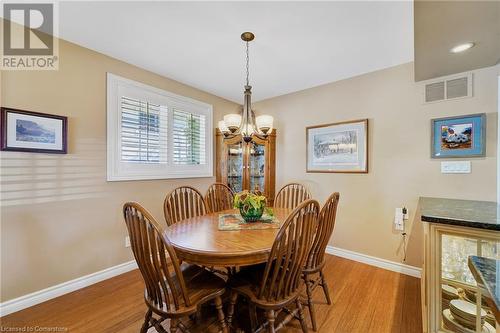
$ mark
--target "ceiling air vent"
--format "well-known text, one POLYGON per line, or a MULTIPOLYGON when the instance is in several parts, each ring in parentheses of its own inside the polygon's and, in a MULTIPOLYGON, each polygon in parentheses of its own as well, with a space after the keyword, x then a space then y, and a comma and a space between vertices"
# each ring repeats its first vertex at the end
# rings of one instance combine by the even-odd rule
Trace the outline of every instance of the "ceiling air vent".
POLYGON ((441 78, 426 82, 424 85, 424 102, 429 103, 460 98, 472 97, 472 73, 468 73, 441 78))

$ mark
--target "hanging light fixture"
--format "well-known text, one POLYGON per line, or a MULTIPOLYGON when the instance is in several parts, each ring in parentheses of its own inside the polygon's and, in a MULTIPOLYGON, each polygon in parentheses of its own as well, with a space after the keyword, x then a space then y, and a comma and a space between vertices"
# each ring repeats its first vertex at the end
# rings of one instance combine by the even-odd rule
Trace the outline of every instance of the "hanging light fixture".
POLYGON ((242 114, 229 114, 224 116, 224 119, 218 122, 219 129, 223 134, 225 138, 232 138, 240 134, 245 142, 248 143, 252 141, 254 136, 265 140, 272 131, 273 127, 273 117, 269 115, 263 115, 256 117, 251 107, 251 87, 249 84, 249 42, 256 38, 252 32, 245 32, 241 34, 241 38, 246 44, 246 81, 244 93, 244 100, 242 114))

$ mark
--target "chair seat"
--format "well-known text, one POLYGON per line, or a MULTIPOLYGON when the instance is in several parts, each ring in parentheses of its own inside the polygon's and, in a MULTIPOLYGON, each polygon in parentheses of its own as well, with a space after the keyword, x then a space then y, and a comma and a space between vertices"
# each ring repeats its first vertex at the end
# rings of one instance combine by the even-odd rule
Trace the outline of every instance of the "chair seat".
POLYGON ((258 294, 264 274, 266 263, 254 265, 241 268, 239 272, 231 276, 228 282, 228 286, 233 290, 249 298, 254 303, 263 307, 269 308, 280 307, 293 301, 298 291, 278 303, 275 301, 267 301, 264 299, 259 299, 258 294))
MULTIPOLYGON (((225 291, 225 286, 226 282, 220 277, 199 266, 183 263, 180 267, 184 278, 187 291, 187 295, 190 305, 187 305, 183 297, 179 297, 179 307, 176 311, 173 303, 168 310, 166 304, 162 304, 162 306, 148 302, 150 304, 160 312, 171 315, 183 315, 196 312, 196 306, 209 300, 222 295, 225 291)), ((173 280, 177 290, 180 290, 179 281, 174 276, 173 280)), ((148 301, 147 288, 145 291, 145 299, 148 301)))

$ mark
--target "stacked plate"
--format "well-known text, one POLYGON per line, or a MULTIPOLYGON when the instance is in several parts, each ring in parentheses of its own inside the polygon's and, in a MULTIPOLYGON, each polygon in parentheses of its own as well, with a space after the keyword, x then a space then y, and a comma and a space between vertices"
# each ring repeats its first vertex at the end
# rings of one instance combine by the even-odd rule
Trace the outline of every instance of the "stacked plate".
POLYGON ((459 294, 457 289, 451 286, 446 284, 442 284, 442 309, 448 309, 450 301, 455 299, 459 299, 459 294))
MULTIPOLYGON (((491 310, 488 305, 487 300, 488 300, 486 296, 482 294, 481 305, 482 307, 487 313, 485 320, 492 325, 495 326, 495 318, 491 310)), ((476 296, 476 292, 473 290, 465 289, 465 299, 471 301, 469 302, 475 303, 477 298, 476 296)))
MULTIPOLYGON (((476 309, 477 311, 476 304, 463 300, 459 300, 455 299, 450 301, 449 306, 449 310, 453 321, 454 326, 460 326, 463 332, 468 332, 462 329, 466 329, 474 331, 476 326, 476 309)), ((481 309, 481 324, 483 328, 485 325, 485 321, 487 313, 484 309, 481 309)))
MULTIPOLYGON (((459 333, 474 333, 477 331, 474 329, 470 329, 461 325, 461 324, 457 322, 451 313, 450 309, 447 309, 443 311, 443 320, 445 328, 446 328, 451 331, 459 333)), ((482 326, 482 328, 481 333, 495 333, 495 328, 487 322, 482 326)))
MULTIPOLYGON (((475 303, 477 298, 476 297, 476 293, 474 290, 466 289, 465 289, 465 295, 467 299, 473 303, 475 303)), ((483 308, 487 308, 488 307, 487 298, 485 295, 482 295, 481 300, 481 304, 483 308)))
POLYGON ((487 311, 487 314, 485 320, 494 327, 495 327, 496 323, 496 321, 494 315, 491 311, 487 311))

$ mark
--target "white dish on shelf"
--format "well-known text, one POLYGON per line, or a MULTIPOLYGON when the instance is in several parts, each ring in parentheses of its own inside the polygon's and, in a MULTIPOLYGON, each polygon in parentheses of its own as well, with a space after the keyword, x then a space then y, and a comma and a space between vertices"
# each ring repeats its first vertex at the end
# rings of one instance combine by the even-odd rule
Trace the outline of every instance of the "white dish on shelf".
POLYGON ((443 298, 448 299, 446 300, 457 299, 459 298, 459 294, 456 288, 446 284, 442 284, 442 292, 443 298))
POLYGON ((495 326, 496 321, 494 315, 493 316, 492 312, 488 312, 486 317, 485 320, 493 326, 495 326))
POLYGON ((455 294, 458 295, 458 293, 456 288, 447 284, 442 284, 442 288, 444 292, 445 291, 451 294, 455 294))
MULTIPOLYGON (((459 315, 460 314, 454 313, 452 308, 450 308, 450 311, 452 316, 455 320, 456 321, 463 326, 470 329, 475 330, 476 325, 476 321, 475 317, 473 318, 464 318, 459 315)), ((485 324, 484 323, 484 318, 481 322, 481 325, 485 324)))
MULTIPOLYGON (((471 319, 475 320, 476 316, 476 304, 463 300, 451 300, 450 303, 450 308, 453 313, 457 313, 461 317, 465 319, 471 319)), ((485 310, 481 308, 481 319, 482 317, 483 321, 487 314, 485 310)))
MULTIPOLYGON (((443 321, 446 327, 447 328, 455 332, 462 333, 474 333, 477 331, 469 329, 459 324, 453 317, 450 311, 450 309, 447 309, 443 311, 443 321)), ((487 322, 486 321, 482 327, 481 333, 495 333, 495 328, 487 322)))
MULTIPOLYGON (((476 292, 472 290, 468 289, 465 289, 465 294, 467 299, 473 303, 475 303, 477 298, 476 296, 476 292)), ((487 301, 487 296, 486 296, 483 294, 481 298, 481 305, 482 307, 487 309, 488 311, 489 307, 487 301)))

